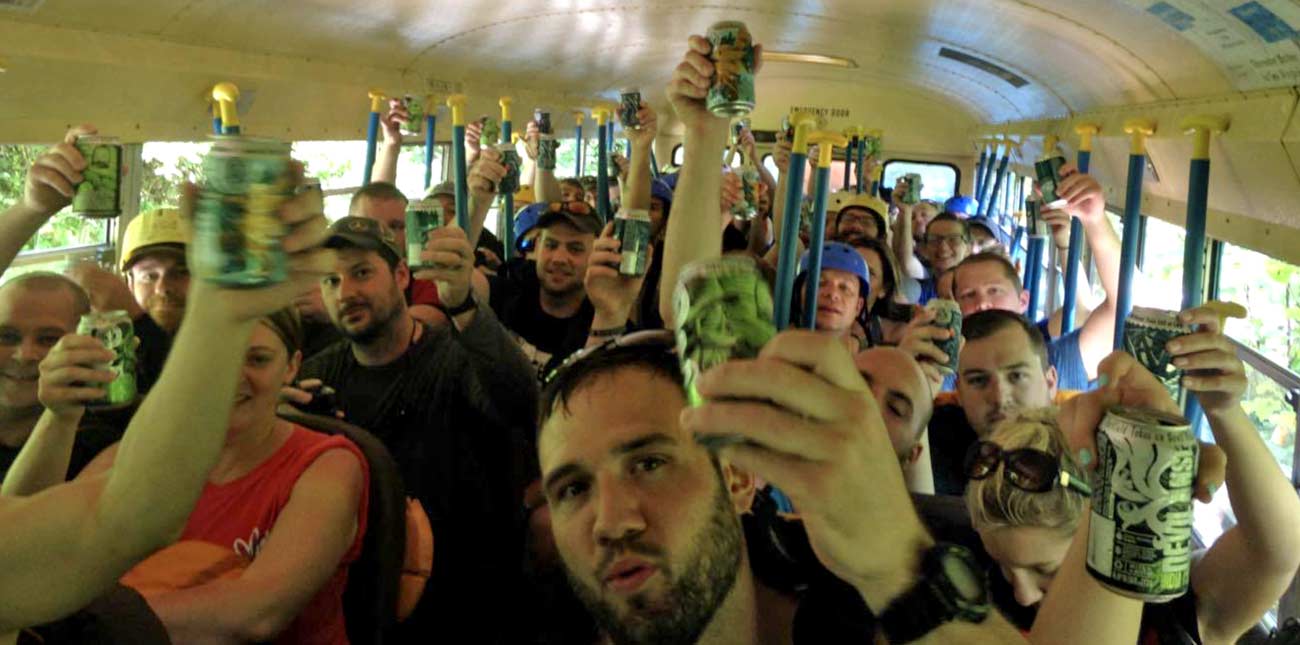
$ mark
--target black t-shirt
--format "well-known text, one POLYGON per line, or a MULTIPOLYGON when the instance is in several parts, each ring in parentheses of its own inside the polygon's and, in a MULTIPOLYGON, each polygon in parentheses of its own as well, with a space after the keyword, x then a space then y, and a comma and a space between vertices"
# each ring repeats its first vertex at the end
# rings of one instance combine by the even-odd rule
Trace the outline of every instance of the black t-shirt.
POLYGON ((590 301, 585 299, 577 313, 569 318, 555 318, 541 308, 540 295, 541 285, 533 262, 526 261, 522 263, 512 263, 507 271, 500 272, 491 282, 491 306, 507 329, 515 335, 525 354, 539 374, 585 346, 594 316, 594 309, 590 301))
POLYGON ((636 326, 640 329, 662 329, 665 325, 659 310, 659 292, 662 276, 664 245, 661 240, 653 247, 653 258, 645 276, 637 306, 639 313, 636 326))
POLYGON ((173 336, 161 328, 146 312, 133 320, 134 332, 140 343, 137 349, 137 387, 140 394, 147 393, 158 379, 173 342, 173 336))
POLYGON ((304 344, 302 351, 304 360, 310 358, 343 339, 342 335, 332 323, 303 320, 304 344))
POLYGON ((498 643, 504 640, 499 601, 505 591, 519 588, 523 547, 522 490, 537 474, 534 434, 538 393, 533 371, 489 308, 481 308, 466 330, 424 328, 422 336, 403 356, 389 365, 369 367, 358 364, 348 342, 340 342, 308 360, 302 368, 302 378, 318 378, 335 389, 346 420, 371 432, 385 444, 399 466, 408 494, 418 499, 429 516, 437 546, 433 574, 414 615, 399 629, 410 639, 424 639, 435 633, 449 642, 498 643))
POLYGON ((723 238, 722 253, 726 253, 738 251, 746 251, 749 245, 748 232, 751 224, 747 222, 738 227, 734 223, 726 227, 723 232, 723 238))
MULTIPOLYGON (((74 439, 66 480, 72 480, 102 451, 120 440, 134 410, 134 407, 116 411, 87 411, 79 424, 77 433, 74 439)), ((15 447, 0 445, 0 482, 8 472, 21 450, 21 446, 15 447)))
POLYGON ((966 453, 970 446, 977 441, 977 435, 970 425, 962 408, 958 405, 950 404, 936 407, 928 427, 931 461, 936 495, 963 495, 967 479, 964 472, 963 465, 966 453))
MULTIPOLYGON (((490 251, 495 255, 497 259, 504 261, 504 246, 501 240, 490 231, 485 228, 481 231, 475 250, 482 249, 490 251)), ((483 256, 476 254, 476 266, 480 266, 484 264, 484 260, 483 256)))

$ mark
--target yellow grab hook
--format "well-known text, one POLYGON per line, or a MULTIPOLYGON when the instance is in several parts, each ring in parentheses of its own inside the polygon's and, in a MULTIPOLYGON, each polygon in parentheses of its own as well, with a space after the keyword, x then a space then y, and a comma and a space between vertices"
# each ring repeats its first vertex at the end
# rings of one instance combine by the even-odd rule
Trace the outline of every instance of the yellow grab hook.
POLYGON ((1080 138, 1079 152, 1092 152, 1092 140, 1094 136, 1100 133, 1101 129, 1099 125, 1094 123, 1084 123, 1076 126, 1074 131, 1080 138))
POLYGON ((789 119, 790 124, 794 127, 795 131, 794 141, 792 143, 792 153, 807 155, 808 151, 808 138, 810 134, 809 130, 816 124, 816 116, 810 112, 796 111, 790 114, 789 119))
POLYGON ((1145 155, 1146 152, 1145 145, 1146 138, 1154 135, 1157 125, 1155 121, 1151 119, 1141 118, 1134 118, 1124 122, 1123 127, 1123 131, 1131 137, 1131 146, 1130 153, 1133 155, 1145 155))
POLYGON ((370 111, 373 113, 380 113, 383 111, 384 101, 388 98, 381 90, 372 90, 367 93, 371 101, 370 106, 370 111))
POLYGON ((453 126, 462 126, 466 125, 464 114, 464 109, 467 98, 464 94, 453 94, 446 99, 447 106, 451 109, 453 126))
POLYGON ((1230 123, 1229 117, 1225 115, 1194 115, 1184 119, 1180 124, 1180 128, 1186 134, 1192 134, 1194 138, 1194 144, 1193 159, 1208 159, 1210 141, 1213 134, 1224 132, 1228 130, 1230 123))
POLYGON ((829 168, 832 163, 834 148, 847 146, 848 140, 843 134, 829 131, 818 131, 810 134, 806 143, 818 146, 818 168, 829 168))
POLYGON ((499 99, 498 103, 501 109, 501 116, 502 122, 511 121, 511 106, 513 102, 512 97, 504 96, 499 99))
POLYGON ((223 82, 214 86, 212 90, 212 97, 219 107, 223 128, 232 128, 240 126, 236 105, 240 95, 238 88, 233 83, 223 82))

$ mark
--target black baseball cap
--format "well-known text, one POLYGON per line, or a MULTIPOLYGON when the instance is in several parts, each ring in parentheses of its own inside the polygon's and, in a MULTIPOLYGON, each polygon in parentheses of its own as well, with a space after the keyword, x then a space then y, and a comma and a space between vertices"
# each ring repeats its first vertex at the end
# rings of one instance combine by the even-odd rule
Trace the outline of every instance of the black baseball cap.
POLYGON ((402 258, 395 236, 390 230, 379 221, 361 217, 348 216, 335 221, 330 227, 330 234, 324 246, 331 248, 356 247, 379 252, 394 267, 402 258))

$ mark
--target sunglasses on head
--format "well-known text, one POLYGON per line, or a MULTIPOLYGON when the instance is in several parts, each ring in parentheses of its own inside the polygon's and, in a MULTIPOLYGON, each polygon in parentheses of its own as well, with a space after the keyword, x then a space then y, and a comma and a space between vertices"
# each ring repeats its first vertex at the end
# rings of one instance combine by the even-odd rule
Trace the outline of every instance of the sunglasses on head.
POLYGON ((613 338, 598 345, 581 349, 568 356, 561 364, 542 375, 541 383, 543 388, 549 385, 564 371, 583 360, 619 348, 646 346, 651 347, 657 346, 668 352, 675 351, 676 343, 675 335, 671 331, 660 329, 640 331, 624 334, 613 338))
POLYGON ((548 212, 567 212, 572 214, 585 215, 590 215, 595 212, 586 202, 578 201, 570 201, 566 202, 553 202, 549 203, 547 208, 548 212))
POLYGON ((1026 491, 1039 493, 1050 491, 1058 485, 1075 491, 1084 496, 1091 497, 1092 491, 1088 484, 1061 468, 1059 460, 1046 452, 1028 448, 1005 451, 996 442, 978 441, 968 451, 965 459, 964 470, 967 477, 972 480, 986 479, 996 471, 999 464, 1003 465, 1004 477, 1009 484, 1026 491))

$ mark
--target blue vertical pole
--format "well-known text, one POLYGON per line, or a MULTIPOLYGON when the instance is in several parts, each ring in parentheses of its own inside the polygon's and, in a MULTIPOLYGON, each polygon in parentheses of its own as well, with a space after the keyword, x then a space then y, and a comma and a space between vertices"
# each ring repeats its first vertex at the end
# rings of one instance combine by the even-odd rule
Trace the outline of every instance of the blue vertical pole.
POLYGON ((973 193, 977 199, 982 192, 983 175, 988 158, 987 146, 981 145, 981 149, 974 176, 974 188, 973 193))
POLYGON ((852 175, 852 155, 858 139, 854 135, 845 151, 843 171, 843 177, 842 190, 848 190, 852 175))
POLYGON ((463 95, 453 95, 447 99, 447 104, 451 108, 453 125, 452 150, 453 169, 455 185, 455 209, 457 226, 467 232, 469 228, 467 173, 467 162, 465 148, 466 127, 463 112, 466 99, 463 95))
POLYGON ((1134 121, 1125 124, 1125 130, 1132 138, 1128 168, 1125 207, 1122 220, 1123 225, 1120 267, 1119 293, 1117 299, 1115 334, 1113 347, 1118 350, 1123 348, 1123 334, 1127 319, 1132 309, 1132 290, 1137 258, 1142 189, 1146 159, 1145 148, 1145 138, 1154 132, 1154 124, 1134 121))
POLYGON ((774 323, 778 330, 786 330, 790 325, 794 282, 796 271, 798 236, 800 227, 802 195, 807 163, 806 125, 797 128, 787 172, 786 192, 783 210, 783 220, 781 229, 774 302, 774 323))
MULTIPOLYGON (((805 293, 803 301, 803 323, 809 329, 815 329, 817 305, 822 256, 825 236, 826 212, 829 197, 830 167, 818 165, 815 178, 813 218, 809 242, 809 265, 805 277, 805 293)), ((829 141, 820 145, 829 146, 829 141)))
MULTIPOLYGON (((1182 309, 1186 310, 1203 304, 1205 291, 1204 274, 1207 233, 1208 188, 1210 173, 1209 145, 1212 132, 1226 130, 1227 120, 1220 117, 1195 117, 1183 123, 1184 129, 1192 129, 1195 137, 1193 155, 1190 163, 1185 236, 1182 309)), ((1186 397, 1184 414, 1193 424, 1200 423, 1201 408, 1197 399, 1193 394, 1186 397)))
POLYGON ((370 183, 376 154, 377 141, 380 123, 380 114, 383 106, 384 94, 372 90, 369 94, 371 101, 371 108, 368 123, 366 155, 363 171, 363 186, 370 183))
POLYGON ((986 213, 992 186, 994 173, 997 165, 997 158, 998 146, 995 142, 991 150, 984 170, 983 177, 980 183, 980 191, 977 196, 977 201, 979 201, 981 207, 980 214, 986 213))
POLYGON ((604 113, 597 115, 598 134, 597 203, 598 213, 602 223, 609 221, 610 210, 608 181, 608 148, 609 144, 608 129, 604 113))
POLYGON ((1046 237, 1041 235, 1030 235, 1026 261, 1026 286, 1029 292, 1029 301, 1027 317, 1032 321, 1038 320, 1041 301, 1041 288, 1043 269, 1043 262, 1046 237))
POLYGON ((855 170, 856 174, 856 194, 863 194, 867 187, 864 185, 867 180, 865 176, 865 166, 867 142, 865 136, 860 139, 855 151, 857 157, 855 170))
MULTIPOLYGON (((1069 244, 1066 260, 1066 269, 1062 311, 1061 335, 1071 333, 1076 325, 1078 283, 1079 279, 1079 267, 1084 236, 1081 220, 1076 217, 1071 218, 1069 244)), ((1090 166, 1092 136, 1096 133, 1096 126, 1081 126, 1078 130, 1081 140, 1077 154, 1076 165, 1080 173, 1088 173, 1090 166)))
POLYGON ((992 189, 992 193, 988 201, 981 201, 980 206, 980 215, 989 215, 993 214, 993 204, 998 200, 1006 178, 1009 161, 1009 147, 1007 153, 1003 156, 997 168, 992 189))
POLYGON ((575 131, 575 140, 576 152, 575 156, 576 166, 574 176, 579 178, 583 176, 584 166, 584 155, 582 118, 579 114, 575 131))
MULTIPOLYGON (((513 221, 514 207, 514 196, 512 192, 501 196, 501 204, 498 213, 498 228, 503 247, 503 261, 509 261, 514 255, 515 245, 513 221)), ((512 123, 510 109, 511 101, 510 97, 503 97, 498 100, 502 111, 501 144, 509 144, 512 140, 512 123)))
POLYGON ((222 121, 219 104, 215 102, 212 105, 212 118, 213 134, 218 135, 223 134, 222 121))
POLYGON ((426 133, 425 131, 424 185, 426 192, 432 185, 432 169, 436 146, 436 117, 434 113, 436 106, 430 103, 429 109, 426 113, 425 120, 426 133))
POLYGON ((1011 259, 1013 263, 1020 254, 1021 245, 1024 241, 1024 237, 1026 232, 1026 227, 1023 225, 1017 224, 1015 228, 1009 253, 1011 259))

